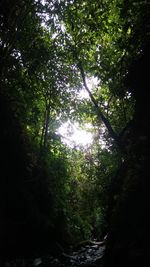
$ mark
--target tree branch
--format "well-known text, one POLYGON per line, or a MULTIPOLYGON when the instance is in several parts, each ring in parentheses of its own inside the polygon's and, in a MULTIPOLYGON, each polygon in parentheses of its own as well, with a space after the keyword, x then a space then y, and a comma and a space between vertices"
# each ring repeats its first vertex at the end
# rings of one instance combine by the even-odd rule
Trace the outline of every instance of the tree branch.
POLYGON ((81 73, 82 78, 84 86, 90 97, 93 104, 94 104, 99 120, 101 120, 103 122, 107 129, 110 135, 118 145, 118 136, 114 130, 113 129, 109 121, 101 111, 96 100, 91 92, 88 87, 86 81, 84 70, 80 61, 78 61, 78 65, 77 63, 79 69, 81 73))

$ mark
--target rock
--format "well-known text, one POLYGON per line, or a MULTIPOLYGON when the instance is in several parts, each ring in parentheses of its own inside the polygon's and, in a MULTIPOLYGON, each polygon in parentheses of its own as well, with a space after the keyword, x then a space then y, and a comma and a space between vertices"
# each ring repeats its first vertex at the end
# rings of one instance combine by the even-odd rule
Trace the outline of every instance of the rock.
POLYGON ((40 266, 42 263, 42 259, 40 258, 36 258, 33 262, 33 266, 36 266, 40 267, 40 266))

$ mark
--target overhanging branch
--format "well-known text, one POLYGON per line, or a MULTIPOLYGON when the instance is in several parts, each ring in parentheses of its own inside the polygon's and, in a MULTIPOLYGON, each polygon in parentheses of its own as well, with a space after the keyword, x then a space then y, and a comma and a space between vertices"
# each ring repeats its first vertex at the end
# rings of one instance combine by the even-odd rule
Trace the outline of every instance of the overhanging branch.
POLYGON ((96 100, 91 92, 88 87, 86 81, 84 70, 82 65, 81 62, 78 61, 78 65, 77 63, 79 69, 81 73, 82 78, 84 86, 89 95, 91 100, 95 107, 99 120, 101 120, 103 122, 107 129, 110 135, 115 141, 118 145, 118 136, 114 130, 113 129, 109 121, 105 116, 100 109, 96 100))

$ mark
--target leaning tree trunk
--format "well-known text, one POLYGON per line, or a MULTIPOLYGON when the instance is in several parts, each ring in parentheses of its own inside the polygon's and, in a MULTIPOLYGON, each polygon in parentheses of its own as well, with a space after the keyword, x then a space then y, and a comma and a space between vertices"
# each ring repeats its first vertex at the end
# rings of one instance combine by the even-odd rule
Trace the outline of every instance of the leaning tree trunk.
POLYGON ((44 122, 42 130, 40 145, 41 150, 44 146, 45 149, 47 145, 48 134, 48 132, 50 117, 50 103, 46 104, 45 116, 44 117, 44 122))
POLYGON ((79 71, 80 70, 84 86, 89 95, 91 100, 95 107, 97 114, 98 117, 100 122, 102 121, 107 129, 111 138, 117 143, 118 146, 119 141, 119 137, 115 131, 113 129, 109 121, 105 116, 101 110, 97 102, 87 85, 84 71, 83 67, 80 61, 78 64, 79 71))

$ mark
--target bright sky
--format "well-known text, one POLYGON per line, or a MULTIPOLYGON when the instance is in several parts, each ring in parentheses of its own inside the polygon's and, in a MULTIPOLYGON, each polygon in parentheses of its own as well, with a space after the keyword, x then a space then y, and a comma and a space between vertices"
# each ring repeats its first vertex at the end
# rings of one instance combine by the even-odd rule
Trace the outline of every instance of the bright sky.
MULTIPOLYGON (((86 131, 86 127, 88 129, 92 128, 92 125, 88 124, 84 124, 85 130, 82 129, 77 122, 73 123, 72 124, 69 120, 68 122, 63 123, 57 132, 61 135, 61 138, 63 142, 67 145, 71 147, 77 146, 81 146, 86 147, 93 143, 93 136, 91 132, 87 130, 86 131)), ((98 84, 98 79, 94 77, 90 77, 92 78, 86 78, 87 83, 90 90, 98 84)), ((79 98, 81 99, 85 99, 89 98, 89 95, 87 91, 83 88, 84 89, 81 89, 78 95, 79 98)))
POLYGON ((73 124, 69 121, 65 123, 58 129, 58 134, 60 134, 63 142, 67 145, 71 147, 77 146, 81 146, 85 147, 91 144, 93 140, 93 136, 91 132, 81 129, 81 128, 77 122, 73 124))

